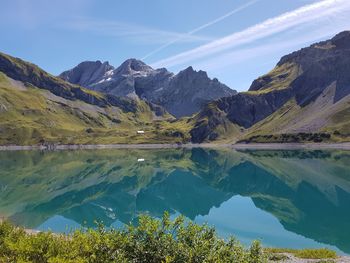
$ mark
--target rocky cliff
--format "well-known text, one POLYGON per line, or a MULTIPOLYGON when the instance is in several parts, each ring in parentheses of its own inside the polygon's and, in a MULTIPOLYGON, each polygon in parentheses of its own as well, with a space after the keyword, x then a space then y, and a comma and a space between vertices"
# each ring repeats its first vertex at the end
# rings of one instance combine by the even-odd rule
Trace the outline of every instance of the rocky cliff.
POLYGON ((154 69, 147 65, 141 61, 134 59, 128 59, 117 68, 112 67, 106 62, 103 63, 99 61, 93 62, 83 62, 71 70, 63 72, 59 77, 74 84, 78 84, 90 89, 107 94, 133 98, 140 98, 149 102, 162 106, 169 112, 177 117, 189 116, 199 111, 202 106, 212 100, 233 95, 237 92, 232 90, 225 85, 221 83, 216 79, 210 79, 204 71, 195 71, 191 66, 175 75, 164 68, 158 69, 154 69))

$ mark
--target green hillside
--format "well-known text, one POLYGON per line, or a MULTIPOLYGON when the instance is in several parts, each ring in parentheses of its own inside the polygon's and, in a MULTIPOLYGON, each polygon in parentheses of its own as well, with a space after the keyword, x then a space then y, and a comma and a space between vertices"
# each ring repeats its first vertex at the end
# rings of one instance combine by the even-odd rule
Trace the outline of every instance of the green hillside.
POLYGON ((7 145, 13 144, 20 145, 27 145, 52 143, 65 144, 93 144, 132 143, 168 143, 183 142, 188 140, 187 132, 190 128, 187 120, 175 121, 173 117, 166 112, 161 116, 157 116, 148 103, 144 101, 105 95, 70 84, 45 72, 34 65, 0 53, 0 103, 0 145, 7 145), (144 130, 145 134, 137 136, 137 130, 144 130))

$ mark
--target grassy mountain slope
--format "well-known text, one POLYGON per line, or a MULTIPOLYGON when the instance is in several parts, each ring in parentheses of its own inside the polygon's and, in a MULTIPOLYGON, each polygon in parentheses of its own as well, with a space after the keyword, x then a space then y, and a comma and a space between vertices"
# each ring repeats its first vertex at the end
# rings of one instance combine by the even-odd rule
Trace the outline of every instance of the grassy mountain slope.
POLYGON ((76 144, 121 143, 181 142, 186 141, 190 123, 185 120, 177 121, 169 121, 173 118, 168 113, 156 114, 155 107, 141 100, 134 100, 101 94, 66 82, 47 73, 34 65, 4 54, 0 54, 0 145, 7 145, 11 144, 24 145, 51 143, 76 144), (144 130, 145 134, 141 136, 136 134, 136 130, 144 130))
POLYGON ((193 143, 203 143, 202 138, 206 138, 210 141, 228 142, 239 139, 242 135, 243 128, 236 124, 231 122, 227 117, 227 114, 216 106, 216 102, 212 102, 205 106, 198 114, 193 117, 194 127, 190 132, 193 143))
POLYGON ((283 57, 273 70, 253 82, 248 92, 243 92, 227 98, 223 98, 209 104, 199 113, 194 117, 195 125, 191 132, 193 142, 200 142, 224 139, 233 141, 258 142, 293 142, 350 141, 350 35, 350 31, 345 31, 328 40, 310 46, 283 57))
POLYGON ((279 134, 294 134, 319 132, 329 134, 331 137, 332 141, 341 141, 348 140, 350 133, 350 95, 333 104, 335 91, 335 87, 332 86, 326 90, 313 102, 303 107, 299 106, 294 98, 289 101, 282 107, 274 113, 262 121, 254 125, 246 131, 245 137, 250 138, 254 136, 259 136, 254 139, 262 142, 274 139, 261 136, 274 134, 277 139, 279 134))

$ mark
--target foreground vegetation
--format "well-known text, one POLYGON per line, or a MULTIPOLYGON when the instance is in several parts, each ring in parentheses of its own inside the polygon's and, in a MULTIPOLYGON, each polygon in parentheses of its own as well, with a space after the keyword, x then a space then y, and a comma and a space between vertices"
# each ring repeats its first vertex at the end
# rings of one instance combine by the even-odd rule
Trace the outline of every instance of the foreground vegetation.
POLYGON ((67 236, 49 233, 28 234, 23 229, 14 227, 8 223, 1 223, 0 228, 0 262, 6 262, 262 262, 266 259, 259 242, 253 242, 250 248, 246 250, 235 238, 225 241, 217 236, 215 230, 205 225, 200 226, 190 222, 185 223, 183 216, 171 221, 166 213, 161 220, 156 220, 146 216, 141 216, 137 227, 129 225, 124 230, 106 229, 100 224, 96 230, 78 230, 67 236))
POLYGON ((29 233, 22 228, 16 227, 7 222, 0 223, 0 262, 133 262, 250 262, 255 263, 273 260, 279 260, 278 253, 288 252, 305 259, 309 255, 313 258, 335 258, 336 254, 328 249, 296 251, 298 250, 262 249, 259 241, 254 241, 249 248, 243 247, 234 237, 226 241, 218 237, 214 228, 185 221, 183 217, 178 217, 172 222, 166 212, 161 220, 152 219, 148 216, 140 216, 138 227, 130 225, 120 230, 103 228, 99 223, 96 230, 91 229, 85 230, 78 230, 68 235, 62 234, 56 234, 49 232, 29 233))

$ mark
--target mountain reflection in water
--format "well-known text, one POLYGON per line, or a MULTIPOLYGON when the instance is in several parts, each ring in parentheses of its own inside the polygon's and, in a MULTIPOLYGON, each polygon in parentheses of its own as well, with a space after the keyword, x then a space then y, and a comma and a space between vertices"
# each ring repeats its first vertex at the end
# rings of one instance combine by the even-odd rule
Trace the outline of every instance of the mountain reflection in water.
POLYGON ((206 222, 217 227, 218 232, 224 236, 235 235, 244 242, 252 239, 261 238, 264 244, 283 247, 321 247, 328 246, 335 247, 346 253, 350 253, 350 153, 343 151, 239 151, 195 148, 193 149, 168 149, 148 150, 125 149, 47 152, 34 151, 0 152, 0 216, 8 218, 17 224, 30 228, 44 229, 49 227, 54 231, 64 231, 64 227, 95 226, 95 220, 102 221, 107 226, 119 226, 125 223, 136 222, 138 215, 145 213, 158 217, 168 210, 173 216, 181 214, 198 222, 206 222), (138 162, 142 157, 145 162, 138 162))

